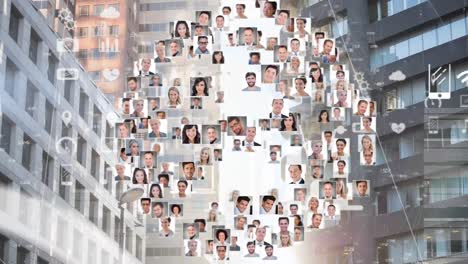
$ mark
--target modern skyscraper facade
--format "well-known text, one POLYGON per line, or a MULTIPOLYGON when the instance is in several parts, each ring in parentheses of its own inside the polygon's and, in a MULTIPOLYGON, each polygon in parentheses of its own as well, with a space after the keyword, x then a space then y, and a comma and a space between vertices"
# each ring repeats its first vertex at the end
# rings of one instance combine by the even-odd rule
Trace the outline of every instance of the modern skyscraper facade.
POLYGON ((468 116, 468 1, 400 0, 280 0, 274 1, 196 0, 192 1, 146 0, 5 0, 0 6, 0 263, 265 263, 449 263, 460 264, 468 261, 468 177, 466 171, 468 116))
POLYGON ((465 163, 458 158, 466 156, 464 127, 466 116, 463 100, 467 85, 459 75, 468 69, 467 36, 468 32, 467 3, 463 1, 444 2, 419 0, 383 1, 350 1, 302 1, 301 15, 314 17, 313 22, 317 27, 330 29, 347 51, 349 61, 353 66, 353 76, 362 90, 366 88, 377 102, 379 111, 377 157, 376 166, 371 169, 359 167, 353 169, 350 177, 367 177, 373 184, 370 199, 361 201, 365 209, 360 212, 346 212, 341 222, 341 228, 320 238, 332 240, 327 246, 321 244, 321 256, 331 263, 344 259, 351 261, 342 263, 465 263, 468 257, 466 220, 467 212, 464 202, 468 194, 466 188, 465 163), (429 90, 428 64, 433 71, 451 64, 451 89, 445 83, 439 89, 449 94, 447 99, 430 99, 429 90))
POLYGON ((1 60, 0 67, 1 131, 0 194, 1 198, 0 245, 0 260, 4 263, 116 263, 120 260, 126 263, 144 263, 145 232, 130 205, 121 213, 117 188, 112 182, 114 160, 113 147, 114 123, 118 116, 111 103, 97 87, 75 58, 73 53, 57 44, 61 39, 52 31, 47 19, 38 10, 32 1, 3 1, 0 18, 1 60), (123 252, 119 249, 119 244, 126 240, 123 252))

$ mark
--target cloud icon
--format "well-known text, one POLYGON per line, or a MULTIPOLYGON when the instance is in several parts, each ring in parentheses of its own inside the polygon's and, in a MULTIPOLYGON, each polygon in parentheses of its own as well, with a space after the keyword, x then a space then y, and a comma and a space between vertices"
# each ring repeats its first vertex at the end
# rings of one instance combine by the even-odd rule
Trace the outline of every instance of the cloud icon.
POLYGON ((402 71, 398 70, 396 71, 391 73, 389 77, 389 80, 396 81, 402 81, 406 79, 406 77, 404 73, 402 71))
POLYGON ((111 6, 103 10, 100 15, 103 18, 114 19, 119 17, 120 16, 120 12, 114 7, 111 6))

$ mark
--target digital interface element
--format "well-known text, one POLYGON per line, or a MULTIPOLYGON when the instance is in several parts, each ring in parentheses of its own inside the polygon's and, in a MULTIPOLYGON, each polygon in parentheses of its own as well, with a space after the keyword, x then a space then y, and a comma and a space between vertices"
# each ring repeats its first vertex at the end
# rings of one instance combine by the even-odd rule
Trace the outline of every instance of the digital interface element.
POLYGON ((428 85, 429 85, 428 89, 429 93, 428 97, 431 99, 450 99, 451 93, 451 81, 452 79, 451 64, 444 66, 439 67, 435 70, 432 70, 430 64, 428 64, 428 85))

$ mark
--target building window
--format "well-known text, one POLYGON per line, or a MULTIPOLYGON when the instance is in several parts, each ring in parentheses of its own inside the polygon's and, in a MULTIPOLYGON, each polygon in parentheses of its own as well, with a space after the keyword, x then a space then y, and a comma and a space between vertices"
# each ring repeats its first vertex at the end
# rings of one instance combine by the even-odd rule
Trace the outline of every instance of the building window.
POLYGON ((37 33, 32 29, 31 28, 30 39, 29 57, 33 63, 36 64, 38 63, 38 54, 41 40, 37 33))
POLYGON ((110 59, 112 59, 117 58, 119 53, 115 51, 109 51, 107 54, 107 58, 110 59))
POLYGON ((133 231, 130 227, 126 226, 126 240, 125 247, 127 251, 133 254, 133 231))
POLYGON ((120 11, 120 8, 118 3, 114 4, 110 4, 108 5, 108 9, 112 9, 118 12, 120 11))
POLYGON ((29 81, 27 83, 26 93, 25 110, 30 116, 34 118, 35 117, 34 114, 37 113, 37 101, 39 94, 39 93, 36 87, 29 81))
POLYGON ((118 216, 114 216, 114 241, 119 242, 119 235, 120 235, 122 231, 121 230, 121 225, 120 227, 121 223, 120 218, 118 216))
POLYGON ((40 257, 37 257, 37 264, 49 264, 49 262, 45 260, 40 257))
POLYGON ((86 60, 88 58, 88 54, 87 49, 79 49, 77 57, 79 58, 77 59, 86 60))
POLYGON ((85 192, 85 188, 80 182, 76 181, 75 194, 75 209, 81 213, 82 214, 84 214, 84 207, 83 205, 85 192))
POLYGON ((30 254, 29 250, 23 247, 18 247, 17 250, 17 255, 16 257, 17 263, 27 263, 29 262, 30 254))
POLYGON ((80 89, 80 93, 79 112, 80 115, 84 120, 87 123, 88 112, 89 98, 88 96, 83 89, 80 89))
POLYGON ((377 241, 377 253, 378 263, 416 263, 421 260, 420 258, 426 259, 427 254, 425 249, 427 241, 426 233, 422 232, 416 232, 415 236, 416 240, 416 245, 411 234, 404 234, 392 237, 390 237, 377 241), (418 253, 422 254, 419 258, 418 253))
POLYGON ((31 138, 26 134, 24 134, 23 140, 22 163, 23 167, 25 167, 29 172, 30 170, 31 172, 34 155, 35 143, 32 138, 31 138))
POLYGON ((16 42, 18 42, 19 33, 21 20, 23 19, 23 17, 16 7, 12 4, 11 7, 10 17, 9 26, 9 34, 12 39, 16 42))
POLYGON ((420 129, 416 128, 411 130, 406 130, 404 134, 403 132, 400 137, 400 146, 399 148, 400 152, 399 159, 402 159, 413 156, 422 152, 424 144, 424 130, 421 126, 420 129))
POLYGON ((11 156, 12 154, 11 150, 12 150, 11 146, 11 142, 13 142, 14 128, 14 124, 4 113, 2 116, 1 130, 0 145, 0 146, 3 150, 11 156))
POLYGON ((93 108, 94 112, 93 117, 93 130, 100 138, 101 136, 101 132, 102 125, 101 127, 102 121, 102 114, 100 110, 95 106, 93 108))
POLYGON ((179 10, 184 9, 188 7, 186 1, 172 1, 172 2, 152 3, 144 4, 140 4, 140 11, 154 11, 173 10, 179 10))
POLYGON ((104 164, 104 179, 103 183, 105 186, 105 187, 109 193, 112 193, 112 183, 113 171, 112 169, 106 161, 104 164))
POLYGON ((85 167, 86 166, 87 148, 86 140, 80 135, 78 133, 77 146, 77 161, 82 165, 85 167))
POLYGON ((64 83, 64 97, 73 107, 73 98, 75 81, 73 80, 65 80, 64 83))
POLYGON ((105 7, 103 6, 105 5, 94 5, 94 16, 100 16, 102 12, 103 12, 105 7))
POLYGON ((465 125, 465 121, 463 120, 450 120, 450 121, 455 123, 451 125, 450 130, 450 144, 456 144, 462 142, 468 141, 468 133, 466 133, 465 125))
POLYGON ((78 27, 77 30, 77 37, 80 38, 86 38, 88 35, 88 28, 86 27, 78 27))
POLYGON ((410 35, 402 37, 384 44, 379 45, 379 47, 371 51, 370 60, 371 68, 375 70, 377 68, 405 58, 431 48, 467 35, 466 23, 468 23, 468 20, 464 14, 453 18, 449 21, 435 26, 431 26, 425 29, 410 35))
POLYGON ((94 36, 99 37, 104 35, 104 25, 98 25, 94 27, 94 36))
POLYGON ((91 174, 99 183, 100 163, 100 157, 98 153, 93 149, 92 148, 91 166, 91 174))
POLYGON ((378 165, 383 164, 385 163, 384 154, 388 162, 390 162, 394 160, 398 160, 399 156, 399 145, 398 138, 394 137, 390 137, 382 141, 382 148, 376 148, 377 150, 376 158, 377 156, 376 163, 378 165))
POLYGON ((332 33, 332 37, 336 38, 344 35, 348 33, 348 22, 347 17, 341 18, 343 17, 337 17, 332 23, 331 31, 332 33))
POLYGON ((89 74, 89 75, 92 80, 96 82, 99 82, 101 78, 101 72, 99 71, 91 71, 87 73, 89 74))
POLYGON ((369 18, 370 22, 374 22, 382 19, 386 17, 391 16, 398 13, 403 11, 416 5, 428 1, 426 0, 369 0, 369 18))
POLYGON ((54 112, 55 110, 53 105, 46 99, 45 104, 45 130, 51 135, 52 135, 54 122, 54 112))
POLYGON ((101 52, 102 51, 98 48, 95 48, 91 49, 91 58, 94 59, 99 59, 104 56, 102 55, 105 53, 101 52))
POLYGON ((433 203, 459 197, 463 195, 468 195, 468 175, 463 171, 467 170, 463 167, 459 168, 454 168, 446 171, 440 172, 429 179, 429 203, 433 203))
POLYGON ((150 44, 139 44, 138 47, 138 52, 141 53, 152 53, 154 52, 154 48, 153 44, 149 43, 150 44))
POLYGON ((110 229, 111 223, 111 212, 104 204, 103 207, 103 212, 102 225, 102 229, 106 234, 110 235, 111 227, 110 229))
POLYGON ((143 240, 139 237, 141 236, 136 235, 136 250, 135 254, 137 259, 142 260, 143 250, 143 240))
POLYGON ((43 183, 44 184, 50 188, 54 187, 53 186, 54 172, 54 160, 47 152, 43 151, 42 158, 42 175, 41 179, 43 183))
POLYGON ((89 220, 97 226, 98 224, 98 213, 99 201, 91 192, 89 195, 89 220))
POLYGON ((119 34, 119 26, 117 25, 113 25, 109 26, 109 35, 112 36, 117 37, 119 34))
POLYGON ((0 258, 3 260, 7 259, 6 258, 6 252, 8 240, 8 238, 0 234, 0 258))
POLYGON ((78 7, 79 13, 78 11, 79 15, 80 16, 89 16, 89 6, 87 5, 82 5, 84 6, 80 6, 78 7))
POLYGON ((6 65, 5 82, 5 86, 4 88, 7 93, 12 97, 14 98, 14 90, 16 81, 15 81, 18 70, 17 66, 8 58, 7 59, 6 65))
POLYGON ((50 55, 48 61, 48 79, 54 86, 55 84, 56 72, 58 64, 58 60, 54 55, 50 55))

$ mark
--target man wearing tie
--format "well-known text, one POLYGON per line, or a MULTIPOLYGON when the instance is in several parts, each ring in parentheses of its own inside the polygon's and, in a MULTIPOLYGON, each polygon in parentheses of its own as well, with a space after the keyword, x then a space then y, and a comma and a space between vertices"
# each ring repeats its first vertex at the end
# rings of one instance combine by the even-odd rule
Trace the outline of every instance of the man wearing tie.
POLYGON ((193 97, 195 98, 192 98, 192 104, 191 109, 202 109, 201 102, 201 98, 197 97, 193 97))
POLYGON ((264 241, 266 234, 266 228, 264 227, 258 227, 256 230, 256 239, 253 241, 255 246, 260 247, 268 246, 269 244, 271 247, 271 244, 265 241, 264 241))
POLYGON ((247 129, 246 136, 245 140, 242 141, 242 146, 251 147, 257 146, 261 146, 262 145, 254 141, 254 139, 256 135, 256 127, 248 127, 247 129))
POLYGON ((291 164, 288 169, 289 171, 291 180, 290 184, 304 184, 305 182, 303 178, 301 177, 302 171, 302 166, 299 164, 291 164))
POLYGON ((300 43, 299 39, 295 38, 291 39, 290 43, 291 53, 290 51, 291 56, 305 56, 304 51, 300 51, 300 43))
POLYGON ((216 27, 214 29, 215 32, 221 32, 226 30, 224 24, 225 21, 224 16, 220 15, 219 14, 216 18, 216 27))
POLYGON ((139 71, 139 75, 142 76, 147 76, 154 75, 154 73, 149 70, 151 66, 151 59, 149 58, 143 58, 141 62, 141 70, 139 71))
POLYGON ((244 45, 250 47, 256 45, 256 41, 254 37, 254 29, 249 27, 245 28, 244 27, 243 36, 244 45))
POLYGON ((279 119, 286 118, 289 117, 281 113, 282 110, 284 106, 284 100, 282 99, 273 99, 272 103, 272 107, 273 107, 272 111, 269 115, 270 118, 279 119))

